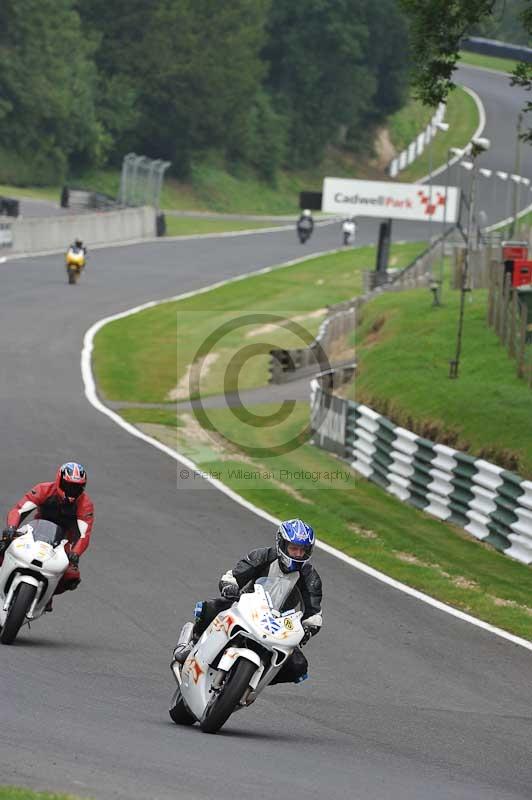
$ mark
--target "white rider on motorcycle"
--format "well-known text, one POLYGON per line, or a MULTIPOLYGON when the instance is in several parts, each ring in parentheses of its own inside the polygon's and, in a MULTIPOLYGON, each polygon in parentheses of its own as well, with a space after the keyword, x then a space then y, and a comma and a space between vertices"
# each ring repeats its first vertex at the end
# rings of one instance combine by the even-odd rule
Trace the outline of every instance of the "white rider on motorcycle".
POLYGON ((354 217, 350 217, 345 219, 342 224, 342 231, 344 238, 344 243, 355 241, 354 240, 356 232, 356 225, 354 217))
POLYGON ((307 238, 313 233, 314 223, 310 209, 303 210, 297 223, 297 228, 298 234, 302 233, 306 234, 307 238))
MULTIPOLYGON (((221 597, 196 604, 196 619, 192 633, 192 639, 188 642, 179 643, 174 651, 173 658, 180 663, 184 663, 193 646, 218 614, 227 609, 238 599, 242 590, 250 588, 258 578, 266 576, 272 563, 277 560, 282 573, 300 572, 296 586, 299 590, 303 604, 302 624, 305 634, 300 644, 305 645, 309 639, 320 631, 322 624, 321 603, 322 599, 322 585, 321 578, 310 562, 316 535, 311 527, 298 518, 282 522, 277 532, 275 547, 255 549, 238 562, 234 568, 223 575, 219 583, 221 597)), ((295 648, 275 678, 272 683, 292 682, 298 683, 307 678, 308 662, 299 648, 295 648)))

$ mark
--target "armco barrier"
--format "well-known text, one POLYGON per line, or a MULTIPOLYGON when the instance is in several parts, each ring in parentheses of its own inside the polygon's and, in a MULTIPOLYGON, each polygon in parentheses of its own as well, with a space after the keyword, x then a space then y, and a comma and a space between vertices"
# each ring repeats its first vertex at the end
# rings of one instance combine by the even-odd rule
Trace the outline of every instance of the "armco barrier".
POLYGON ((31 253, 65 249, 74 239, 79 238, 91 246, 152 237, 156 236, 156 218, 154 209, 150 207, 141 207, 101 213, 61 216, 49 218, 26 218, 9 223, 9 232, 11 244, 3 249, 3 253, 31 253))
POLYGON ((367 406, 332 396, 315 378, 311 385, 311 420, 314 444, 335 453, 348 461, 355 470, 401 500, 442 520, 457 525, 473 536, 523 563, 532 564, 532 482, 482 459, 477 459, 454 449, 423 438, 393 423, 367 406))
POLYGON ((530 63, 532 62, 532 49, 527 47, 478 37, 471 37, 464 40, 461 45, 462 49, 468 51, 486 55, 509 59, 513 59, 530 63))

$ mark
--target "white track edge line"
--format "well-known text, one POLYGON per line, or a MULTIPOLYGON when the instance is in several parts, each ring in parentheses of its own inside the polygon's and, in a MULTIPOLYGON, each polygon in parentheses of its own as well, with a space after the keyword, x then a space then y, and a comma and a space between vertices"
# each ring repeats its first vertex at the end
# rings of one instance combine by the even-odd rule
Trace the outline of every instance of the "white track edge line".
MULTIPOLYGON (((274 524, 279 524, 280 520, 245 499, 220 481, 205 473, 192 461, 183 455, 145 434, 103 404, 98 397, 91 362, 95 334, 108 323, 165 303, 181 300, 211 291, 222 286, 261 274, 265 274, 326 254, 320 253, 294 260, 215 283, 208 286, 166 299, 148 302, 123 312, 103 318, 92 325, 85 333, 81 355, 81 370, 85 395, 91 405, 127 432, 159 450, 171 458, 203 476, 208 483, 238 504, 260 517, 274 524)), ((532 643, 454 608, 402 583, 351 557, 324 542, 317 541, 318 548, 358 570, 397 590, 448 614, 531 651, 532 643)))

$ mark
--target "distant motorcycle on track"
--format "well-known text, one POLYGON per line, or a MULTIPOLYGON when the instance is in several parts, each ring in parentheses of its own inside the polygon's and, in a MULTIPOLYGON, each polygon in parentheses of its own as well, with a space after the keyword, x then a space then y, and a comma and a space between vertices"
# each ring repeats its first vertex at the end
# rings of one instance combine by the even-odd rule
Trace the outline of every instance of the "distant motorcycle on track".
POLYGON ((356 225, 353 219, 345 219, 342 224, 342 231, 343 245, 348 246, 354 244, 356 233, 356 225))
POLYGON ((301 244, 303 244, 309 239, 313 232, 314 227, 314 223, 310 209, 305 209, 302 213, 297 223, 297 233, 301 244))
POLYGON ((68 284, 76 284, 85 265, 85 252, 84 248, 69 247, 65 257, 66 263, 66 269, 68 277, 68 284))

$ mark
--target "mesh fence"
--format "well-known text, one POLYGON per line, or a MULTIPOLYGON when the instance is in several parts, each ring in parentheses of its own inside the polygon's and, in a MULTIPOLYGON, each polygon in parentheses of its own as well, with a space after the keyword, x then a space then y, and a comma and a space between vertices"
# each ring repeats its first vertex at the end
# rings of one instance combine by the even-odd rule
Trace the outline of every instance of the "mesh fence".
POLYGON ((126 206, 139 206, 148 205, 159 209, 161 191, 164 173, 172 162, 151 159, 145 156, 140 156, 134 153, 128 153, 123 160, 119 196, 119 202, 126 206))

